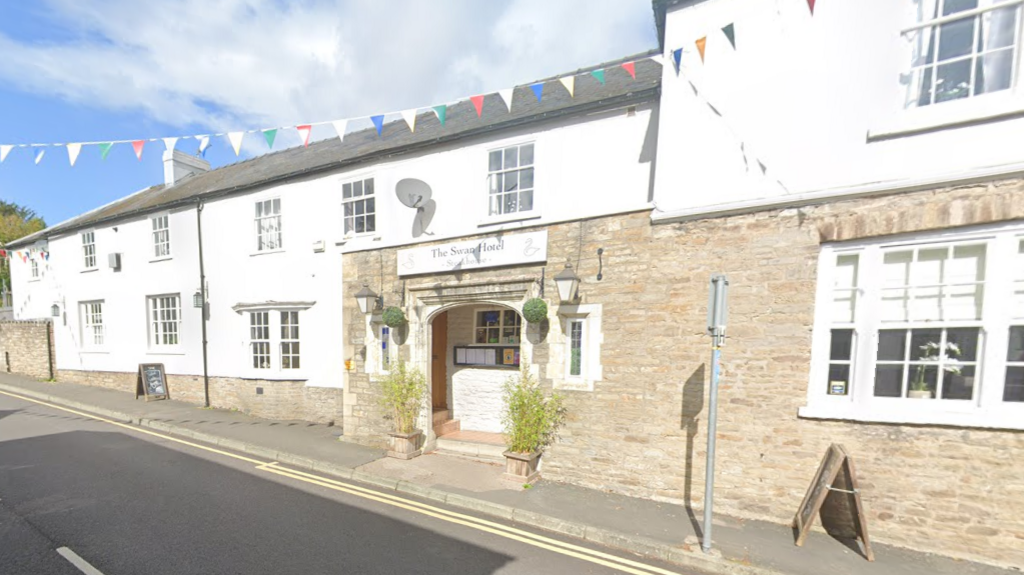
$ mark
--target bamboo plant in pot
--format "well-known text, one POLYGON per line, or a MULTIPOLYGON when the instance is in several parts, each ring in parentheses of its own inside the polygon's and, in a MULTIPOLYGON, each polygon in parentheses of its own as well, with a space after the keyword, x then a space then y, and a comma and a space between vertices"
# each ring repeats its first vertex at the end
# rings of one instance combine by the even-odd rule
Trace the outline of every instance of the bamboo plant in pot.
POLYGON ((546 398, 537 382, 530 373, 528 361, 523 357, 519 373, 508 378, 503 385, 504 407, 502 417, 507 449, 504 453, 506 464, 505 478, 528 484, 539 478, 538 466, 544 448, 552 443, 565 418, 565 410, 562 397, 558 393, 546 398))
POLYGON ((409 367, 400 360, 383 379, 381 383, 382 387, 381 405, 390 412, 395 425, 394 431, 390 433, 392 447, 387 456, 403 459, 410 459, 422 454, 422 431, 415 428, 416 420, 423 406, 427 389, 427 383, 424 374, 418 369, 409 367))

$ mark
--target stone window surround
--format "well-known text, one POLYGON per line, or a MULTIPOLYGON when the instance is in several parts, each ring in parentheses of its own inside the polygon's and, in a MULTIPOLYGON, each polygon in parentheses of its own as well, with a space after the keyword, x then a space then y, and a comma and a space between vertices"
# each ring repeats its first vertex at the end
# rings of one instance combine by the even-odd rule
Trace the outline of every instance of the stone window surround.
MULTIPOLYGON (((807 405, 799 409, 800 417, 905 424, 923 424, 1006 429, 1024 429, 1024 403, 1015 404, 1002 401, 1008 329, 1002 329, 1014 321, 1006 319, 993 321, 999 310, 1010 309, 1012 290, 999 288, 1013 285, 1012 267, 996 263, 1014 255, 1024 234, 1024 225, 1012 223, 905 235, 838 244, 823 244, 819 259, 816 310, 831 310, 833 273, 836 256, 842 253, 893 246, 970 241, 988 241, 989 251, 986 266, 983 324, 983 353, 978 399, 967 402, 962 401, 898 399, 877 401, 872 396, 872 370, 862 367, 871 362, 869 358, 854 356, 853 361, 864 364, 852 374, 849 394, 844 396, 828 396, 826 382, 828 371, 831 323, 830 313, 816 313, 812 341, 812 360, 807 395, 807 405)), ((860 327, 863 332, 858 336, 875 341, 877 326, 860 327)), ((874 271, 862 266, 860 274, 868 277, 874 271)), ((860 289, 858 297, 864 298, 864 290, 860 289)))
POLYGON ((602 323, 602 304, 563 304, 557 308, 562 341, 560 345, 552 345, 552 356, 559 356, 553 363, 558 366, 558 372, 552 374, 554 388, 560 390, 583 391, 593 391, 595 382, 602 380, 603 374, 601 362, 601 347, 603 342, 602 323), (570 328, 573 320, 584 320, 583 349, 583 364, 580 376, 571 376, 569 364, 571 356, 570 328))

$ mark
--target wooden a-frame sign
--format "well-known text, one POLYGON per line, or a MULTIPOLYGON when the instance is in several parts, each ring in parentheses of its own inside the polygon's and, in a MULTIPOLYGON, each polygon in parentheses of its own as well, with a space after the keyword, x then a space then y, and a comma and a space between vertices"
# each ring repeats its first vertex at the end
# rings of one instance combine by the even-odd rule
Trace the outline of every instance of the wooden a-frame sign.
POLYGON ((804 498, 793 520, 793 526, 797 531, 796 546, 802 546, 806 538, 814 519, 818 514, 830 491, 834 491, 853 495, 854 504, 850 509, 857 537, 861 540, 868 561, 874 561, 874 555, 870 545, 866 521, 858 487, 857 477, 852 459, 841 444, 832 444, 828 449, 804 498), (845 468, 848 490, 834 487, 837 477, 845 468))
POLYGON ((167 386, 167 380, 163 364, 139 364, 136 394, 136 399, 143 395, 146 401, 165 399, 169 397, 167 386))

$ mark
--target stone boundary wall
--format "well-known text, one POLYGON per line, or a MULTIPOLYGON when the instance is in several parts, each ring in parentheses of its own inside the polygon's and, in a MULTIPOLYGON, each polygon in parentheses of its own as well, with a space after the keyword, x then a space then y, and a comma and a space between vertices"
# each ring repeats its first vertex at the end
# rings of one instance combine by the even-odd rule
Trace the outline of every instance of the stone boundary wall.
MULTIPOLYGON (((338 388, 307 387, 303 381, 260 380, 218 377, 210 377, 210 402, 212 407, 223 409, 234 409, 262 418, 278 420, 300 420, 324 424, 340 424, 342 415, 342 390, 338 388), (257 388, 262 388, 262 394, 257 394, 257 388)), ((106 388, 133 394, 136 389, 137 373, 66 370, 59 370, 57 375, 58 381, 106 388)), ((171 399, 201 405, 204 401, 203 380, 201 376, 167 374, 169 392, 171 399)))
MULTIPOLYGON (((716 513, 789 524, 829 443, 842 443, 856 461, 871 536, 879 542, 999 565, 1024 565, 1024 486, 1020 473, 1024 452, 1024 432, 921 425, 874 424, 798 418, 798 409, 806 404, 818 260, 822 242, 852 240, 1024 219, 1024 179, 880 196, 679 223, 652 225, 647 212, 549 226, 546 297, 553 318, 558 311, 557 292, 551 278, 570 260, 580 279, 583 302, 603 305, 602 379, 591 391, 567 391, 568 423, 543 459, 543 474, 550 479, 641 497, 690 505, 698 518, 703 492, 710 343, 705 333, 707 282, 713 272, 730 275, 730 323, 719 402, 716 513), (597 281, 597 248, 603 248, 603 280, 597 281)), ((360 360, 366 321, 351 298, 344 298, 348 350, 357 360, 346 399, 346 436, 371 443, 388 430, 360 360)), ((355 293, 367 279, 375 286, 383 284, 387 302, 402 302, 403 280, 395 275, 396 248, 344 254, 344 293, 355 293)), ((407 287, 437 285, 438 289, 517 279, 539 280, 542 264, 406 278, 407 287)), ((550 390, 548 337, 533 346, 541 386, 550 390)))
POLYGON ((48 320, 36 320, 24 321, 9 320, 0 322, 0 368, 8 372, 43 380, 51 379, 55 375, 56 355, 53 338, 52 323, 48 320))

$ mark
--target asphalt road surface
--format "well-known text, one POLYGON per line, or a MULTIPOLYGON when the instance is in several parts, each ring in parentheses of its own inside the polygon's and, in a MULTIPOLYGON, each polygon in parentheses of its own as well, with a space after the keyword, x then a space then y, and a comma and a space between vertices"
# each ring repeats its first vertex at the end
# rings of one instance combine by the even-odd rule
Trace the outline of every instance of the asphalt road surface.
POLYGON ((183 443, 168 436, 97 420, 63 410, 13 398, 0 392, 0 575, 16 575, 240 574, 443 574, 447 575, 621 573, 668 575, 680 569, 487 517, 488 525, 467 512, 319 475, 290 471, 261 459, 183 443))

